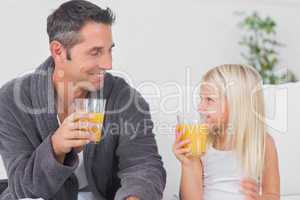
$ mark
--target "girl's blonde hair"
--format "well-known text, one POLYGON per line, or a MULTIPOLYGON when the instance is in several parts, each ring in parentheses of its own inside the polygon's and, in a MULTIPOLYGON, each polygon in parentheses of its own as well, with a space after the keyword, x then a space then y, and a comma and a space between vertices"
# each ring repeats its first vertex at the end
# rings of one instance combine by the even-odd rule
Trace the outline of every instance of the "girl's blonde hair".
MULTIPOLYGON (((204 76, 202 81, 207 83, 214 84, 223 94, 222 96, 226 98, 227 102, 229 117, 227 128, 227 133, 231 131, 235 136, 233 147, 241 163, 243 171, 249 176, 257 180, 261 179, 264 162, 266 129, 265 120, 265 113, 264 100, 262 90, 262 79, 256 70, 250 66, 240 65, 222 65, 208 71, 204 76)), ((212 140, 216 139, 213 136, 212 140)))

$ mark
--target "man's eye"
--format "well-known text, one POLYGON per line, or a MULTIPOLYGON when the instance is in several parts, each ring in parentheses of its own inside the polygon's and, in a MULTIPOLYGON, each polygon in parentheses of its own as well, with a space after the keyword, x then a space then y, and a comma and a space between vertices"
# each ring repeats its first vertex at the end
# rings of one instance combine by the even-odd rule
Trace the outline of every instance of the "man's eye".
POLYGON ((90 53, 92 54, 90 55, 95 56, 97 56, 101 53, 98 51, 94 51, 90 53))

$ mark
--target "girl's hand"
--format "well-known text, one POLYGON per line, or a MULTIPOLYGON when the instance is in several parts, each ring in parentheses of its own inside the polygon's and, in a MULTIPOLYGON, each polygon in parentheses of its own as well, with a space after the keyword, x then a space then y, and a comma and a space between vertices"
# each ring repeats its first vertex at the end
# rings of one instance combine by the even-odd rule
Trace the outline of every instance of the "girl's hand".
POLYGON ((196 161, 199 162, 200 158, 199 159, 191 157, 191 150, 188 146, 188 144, 191 142, 188 140, 181 141, 180 139, 183 132, 181 132, 176 129, 176 139, 174 144, 173 145, 173 152, 178 160, 180 161, 182 165, 186 166, 193 162, 194 160, 198 160, 196 161))
POLYGON ((245 194, 246 197, 246 200, 261 200, 261 197, 259 193, 259 187, 256 181, 250 178, 247 178, 241 181, 242 192, 245 194))

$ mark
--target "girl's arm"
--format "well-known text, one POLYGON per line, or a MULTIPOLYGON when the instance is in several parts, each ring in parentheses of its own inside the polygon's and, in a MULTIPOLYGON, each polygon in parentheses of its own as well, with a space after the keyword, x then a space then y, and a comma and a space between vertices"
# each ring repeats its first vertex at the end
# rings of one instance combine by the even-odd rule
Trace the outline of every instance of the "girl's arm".
POLYGON ((181 172, 180 195, 180 199, 183 200, 201 200, 202 198, 202 165, 200 157, 198 158, 194 158, 190 156, 190 149, 186 147, 190 142, 189 140, 181 141, 180 142, 180 137, 182 133, 178 132, 175 134, 177 135, 176 140, 173 146, 173 151, 176 157, 181 163, 181 172))
POLYGON ((279 169, 277 152, 275 144, 273 138, 269 135, 267 135, 266 146, 265 166, 264 168, 262 180, 262 199, 265 200, 279 200, 280 198, 280 180, 279 169))
POLYGON ((263 172, 262 177, 262 193, 260 196, 259 192, 259 188, 255 180, 249 179, 244 179, 241 184, 242 188, 247 200, 279 200, 280 198, 280 180, 278 162, 277 152, 274 141, 270 135, 267 135, 266 144, 265 163, 263 172))
POLYGON ((181 200, 201 200, 202 198, 202 191, 203 193, 202 184, 202 165, 200 159, 194 159, 187 165, 182 164, 181 182, 180 185, 180 194, 181 200))

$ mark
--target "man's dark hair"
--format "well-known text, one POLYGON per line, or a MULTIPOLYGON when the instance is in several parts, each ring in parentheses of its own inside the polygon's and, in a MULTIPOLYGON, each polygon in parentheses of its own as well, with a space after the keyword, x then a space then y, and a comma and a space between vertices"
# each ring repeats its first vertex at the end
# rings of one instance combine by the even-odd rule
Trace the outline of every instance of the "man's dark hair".
POLYGON ((89 22, 103 23, 104 24, 111 25, 115 22, 115 17, 113 13, 109 8, 103 9, 96 5, 90 2, 83 0, 71 0, 63 4, 52 13, 47 19, 47 31, 49 38, 49 43, 55 40, 61 43, 67 50, 67 57, 70 61, 70 54, 69 50, 75 45, 79 43, 81 40, 79 32, 84 25, 89 22))

